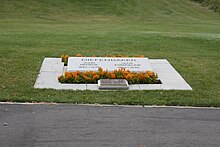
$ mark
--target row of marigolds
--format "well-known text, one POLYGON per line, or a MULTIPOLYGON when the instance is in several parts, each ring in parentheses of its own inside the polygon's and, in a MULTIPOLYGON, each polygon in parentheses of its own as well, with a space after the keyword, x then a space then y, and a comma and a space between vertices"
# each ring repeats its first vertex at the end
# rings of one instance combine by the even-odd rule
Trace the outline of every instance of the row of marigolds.
POLYGON ((94 84, 98 83, 98 80, 101 79, 125 79, 127 80, 129 84, 157 84, 161 82, 158 79, 158 78, 157 74, 151 71, 146 71, 145 73, 139 72, 135 73, 125 69, 125 68, 118 69, 111 72, 106 70, 104 70, 101 68, 99 68, 97 72, 91 71, 82 72, 78 71, 72 72, 65 72, 65 74, 59 77, 58 78, 59 82, 64 83, 94 83, 94 84))

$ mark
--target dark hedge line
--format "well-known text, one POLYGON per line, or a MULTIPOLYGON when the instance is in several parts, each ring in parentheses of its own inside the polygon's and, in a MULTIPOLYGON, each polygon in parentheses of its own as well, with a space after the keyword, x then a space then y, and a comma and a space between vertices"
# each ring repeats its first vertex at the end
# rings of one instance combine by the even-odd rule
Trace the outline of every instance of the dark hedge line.
POLYGON ((219 13, 220 15, 220 0, 191 0, 197 2, 198 2, 202 4, 202 6, 208 7, 210 9, 214 10, 214 11, 219 13))

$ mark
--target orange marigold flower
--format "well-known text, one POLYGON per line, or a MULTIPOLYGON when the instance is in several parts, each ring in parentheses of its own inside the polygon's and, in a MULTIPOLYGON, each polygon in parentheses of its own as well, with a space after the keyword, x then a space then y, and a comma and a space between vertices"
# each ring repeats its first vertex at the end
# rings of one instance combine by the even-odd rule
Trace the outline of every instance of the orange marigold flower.
POLYGON ((92 76, 96 74, 94 71, 89 71, 89 74, 92 76))
POLYGON ((68 79, 72 78, 72 77, 70 72, 65 72, 65 78, 68 79))
POLYGON ((86 71, 82 73, 83 75, 88 76, 89 72, 87 71, 86 71))
POLYGON ((155 77, 155 73, 151 71, 146 71, 146 74, 150 77, 155 77))
POLYGON ((76 74, 79 75, 80 75, 81 72, 80 71, 76 71, 76 74))
POLYGON ((115 79, 116 77, 114 73, 111 73, 110 76, 111 79, 115 79))
POLYGON ((67 55, 65 55, 66 60, 68 58, 70 57, 67 55))
POLYGON ((121 71, 125 71, 126 70, 123 66, 121 69, 121 71))
POLYGON ((104 71, 102 71, 101 74, 103 76, 107 73, 104 71))
POLYGON ((76 72, 73 72, 71 73, 72 77, 75 77, 73 78, 77 77, 77 73, 76 72))
POLYGON ((130 71, 129 70, 124 70, 126 71, 122 71, 124 72, 122 73, 126 75, 130 73, 130 71))
POLYGON ((84 75, 83 74, 83 78, 87 81, 91 80, 90 79, 88 76, 84 75))
POLYGON ((111 72, 108 72, 109 77, 113 72, 109 71, 111 72))
POLYGON ((80 77, 77 75, 75 76, 75 80, 79 80, 80 77))
POLYGON ((145 77, 143 73, 140 73, 139 75, 142 81, 143 80, 144 82, 145 78, 145 77))
POLYGON ((92 78, 96 80, 100 78, 99 75, 93 75, 93 77, 92 78))
POLYGON ((103 71, 103 68, 99 67, 98 71, 101 72, 103 71))
POLYGON ((127 74, 129 75, 125 76, 126 80, 128 80, 128 81, 132 79, 133 78, 133 74, 127 74))

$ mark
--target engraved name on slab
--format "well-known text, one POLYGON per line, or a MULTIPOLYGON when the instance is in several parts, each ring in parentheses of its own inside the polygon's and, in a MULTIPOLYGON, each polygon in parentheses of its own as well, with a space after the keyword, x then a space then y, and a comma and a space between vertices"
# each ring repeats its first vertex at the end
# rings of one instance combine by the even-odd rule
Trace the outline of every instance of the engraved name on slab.
POLYGON ((146 72, 146 70, 148 70, 153 71, 153 70, 150 65, 148 58, 120 58, 102 57, 69 57, 68 62, 67 71, 98 71, 99 66, 105 70, 112 71, 122 68, 124 68, 131 71, 138 72, 146 72))

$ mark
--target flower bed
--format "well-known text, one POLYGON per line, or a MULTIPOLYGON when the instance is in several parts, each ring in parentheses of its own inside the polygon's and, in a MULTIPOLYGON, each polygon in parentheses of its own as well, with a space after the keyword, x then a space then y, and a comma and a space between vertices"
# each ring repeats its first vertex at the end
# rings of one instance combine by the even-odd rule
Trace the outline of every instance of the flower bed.
POLYGON ((125 79, 127 80, 129 84, 160 84, 160 82, 156 73, 152 72, 153 71, 139 72, 135 73, 125 69, 125 68, 118 69, 111 72, 107 70, 103 70, 102 68, 98 68, 100 69, 96 72, 92 71, 80 72, 81 71, 72 72, 66 72, 58 78, 59 82, 64 83, 74 83, 78 84, 83 83, 90 83, 97 84, 98 80, 101 79, 125 79))

